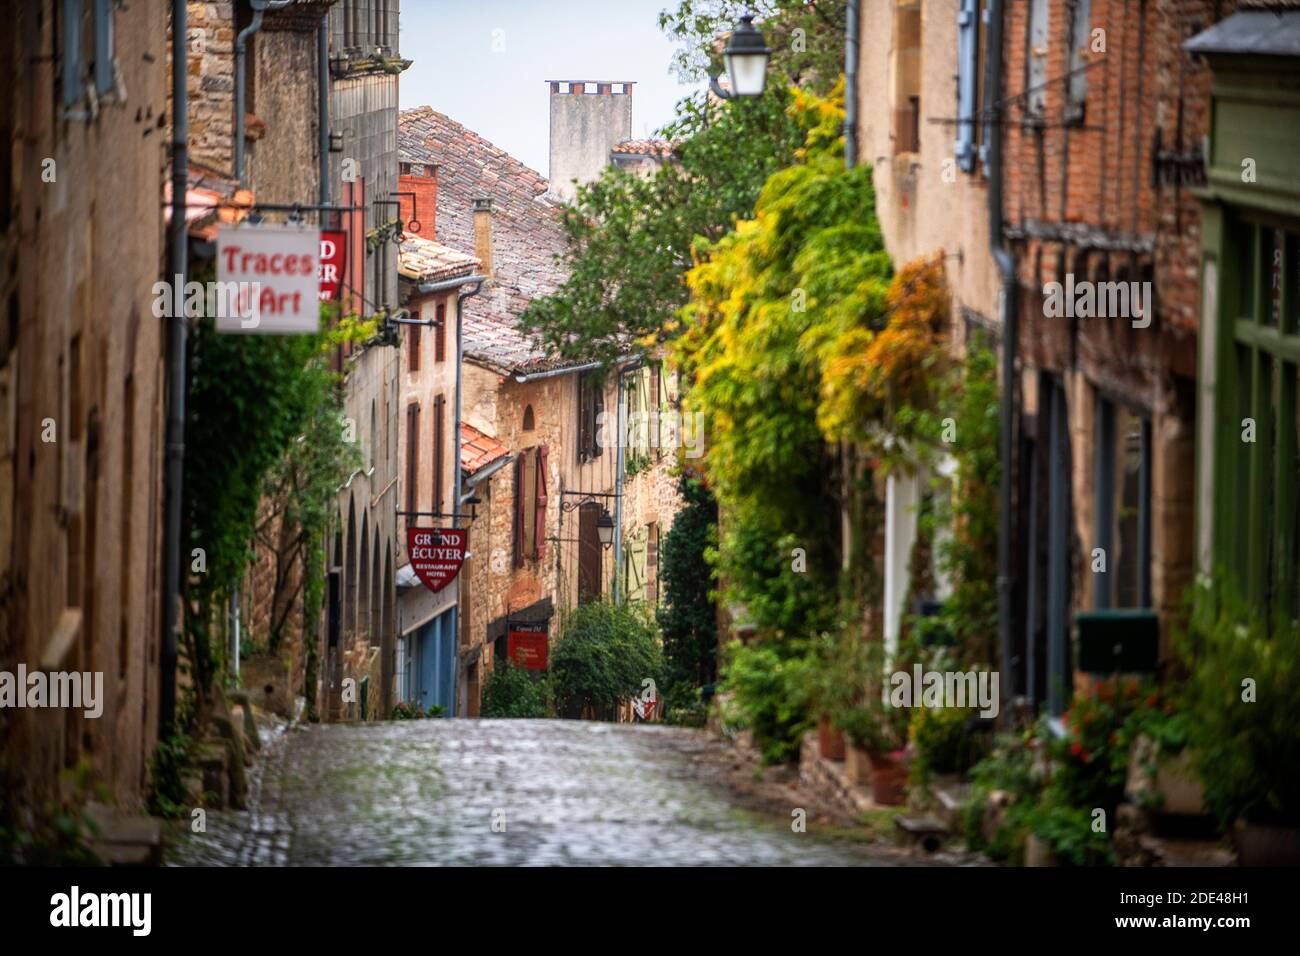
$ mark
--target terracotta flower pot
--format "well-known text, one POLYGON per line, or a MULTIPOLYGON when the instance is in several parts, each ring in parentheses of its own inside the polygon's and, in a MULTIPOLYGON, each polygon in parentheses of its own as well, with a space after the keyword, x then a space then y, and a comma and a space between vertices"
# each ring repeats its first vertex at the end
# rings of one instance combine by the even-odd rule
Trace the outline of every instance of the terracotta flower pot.
POLYGON ((824 759, 839 761, 844 760, 846 756, 845 741, 844 735, 832 726, 828 718, 823 717, 820 721, 818 727, 818 736, 819 752, 824 759))
POLYGON ((907 764, 892 754, 870 753, 872 795, 874 802, 883 806, 895 806, 903 804, 906 800, 908 771, 907 764))

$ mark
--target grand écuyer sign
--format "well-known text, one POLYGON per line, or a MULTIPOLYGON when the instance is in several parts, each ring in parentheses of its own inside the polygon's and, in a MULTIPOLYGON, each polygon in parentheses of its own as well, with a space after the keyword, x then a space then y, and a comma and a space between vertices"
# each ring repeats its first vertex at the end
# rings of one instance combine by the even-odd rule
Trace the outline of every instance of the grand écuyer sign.
POLYGON ((468 529, 443 529, 410 527, 407 531, 408 552, 412 569, 421 582, 432 592, 440 591, 455 579, 463 563, 467 546, 468 529))

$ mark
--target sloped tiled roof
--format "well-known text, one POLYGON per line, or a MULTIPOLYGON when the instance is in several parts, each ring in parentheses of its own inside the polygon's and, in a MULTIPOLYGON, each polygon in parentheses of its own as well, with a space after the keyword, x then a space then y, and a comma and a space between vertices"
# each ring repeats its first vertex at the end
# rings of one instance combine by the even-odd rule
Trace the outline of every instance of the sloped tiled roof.
POLYGON ((488 436, 463 421, 461 427, 461 465, 464 475, 472 475, 509 454, 508 448, 496 439, 488 436))
POLYGON ((579 364, 548 355, 535 347, 518 329, 517 318, 530 301, 555 291, 565 279, 565 272, 554 260, 567 246, 559 219, 560 205, 547 195, 547 180, 517 159, 445 115, 426 106, 399 112, 398 130, 399 159, 402 163, 437 164, 437 240, 457 249, 474 249, 474 201, 483 198, 492 199, 492 278, 477 295, 466 300, 463 329, 465 357, 506 373, 538 372, 579 364))
MULTIPOLYGON (((191 161, 187 168, 186 218, 188 234, 193 238, 210 241, 215 239, 219 226, 241 221, 247 216, 254 202, 254 194, 246 189, 241 189, 233 178, 191 161)), ((167 222, 171 219, 171 195, 172 169, 169 162, 164 183, 164 215, 167 222)))
POLYGON ((413 281, 430 282, 462 275, 472 275, 480 264, 478 258, 458 251, 431 239, 409 232, 403 232, 399 250, 398 271, 400 276, 413 281))
POLYGON ((663 139, 626 139, 619 142, 611 149, 612 153, 623 155, 637 155, 663 159, 671 158, 674 152, 675 145, 672 141, 663 139))

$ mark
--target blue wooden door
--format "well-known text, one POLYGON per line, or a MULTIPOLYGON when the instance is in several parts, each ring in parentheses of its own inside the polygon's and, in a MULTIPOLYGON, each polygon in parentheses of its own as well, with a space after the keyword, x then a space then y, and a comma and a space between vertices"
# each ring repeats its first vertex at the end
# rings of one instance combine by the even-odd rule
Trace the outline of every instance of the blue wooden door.
POLYGON ((442 706, 445 716, 453 716, 455 708, 455 666, 456 612, 453 608, 426 624, 419 632, 418 647, 419 701, 425 710, 434 705, 442 706))

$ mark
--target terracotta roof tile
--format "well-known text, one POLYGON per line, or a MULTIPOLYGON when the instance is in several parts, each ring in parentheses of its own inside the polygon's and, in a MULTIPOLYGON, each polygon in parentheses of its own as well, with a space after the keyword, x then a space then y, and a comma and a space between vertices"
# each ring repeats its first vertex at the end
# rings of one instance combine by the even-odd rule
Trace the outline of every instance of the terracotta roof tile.
POLYGON ((508 373, 556 369, 581 363, 548 355, 520 332, 516 321, 529 302, 555 291, 567 276, 555 257, 566 249, 566 238, 561 226, 559 201, 547 196, 547 179, 481 136, 428 106, 400 111, 398 126, 399 161, 438 165, 437 240, 456 249, 474 249, 473 205, 476 198, 492 199, 493 275, 478 295, 465 301, 464 344, 466 358, 508 373))
POLYGON ((509 449, 496 439, 486 435, 468 424, 461 422, 461 466, 464 474, 471 475, 509 454, 509 449))
POLYGON ((398 270, 401 277, 415 281, 430 282, 462 275, 472 275, 481 263, 477 258, 458 251, 433 240, 413 233, 404 232, 399 250, 398 270))
POLYGON ((661 139, 625 139, 616 144, 610 151, 615 154, 648 156, 663 159, 671 158, 676 148, 676 143, 669 140, 661 139))
MULTIPOLYGON (((187 171, 186 217, 188 234, 196 239, 214 241, 219 226, 240 221, 247 216, 254 201, 254 194, 246 189, 241 189, 233 178, 191 161, 187 171)), ((171 167, 169 162, 164 185, 164 215, 167 222, 171 220, 171 167)))

